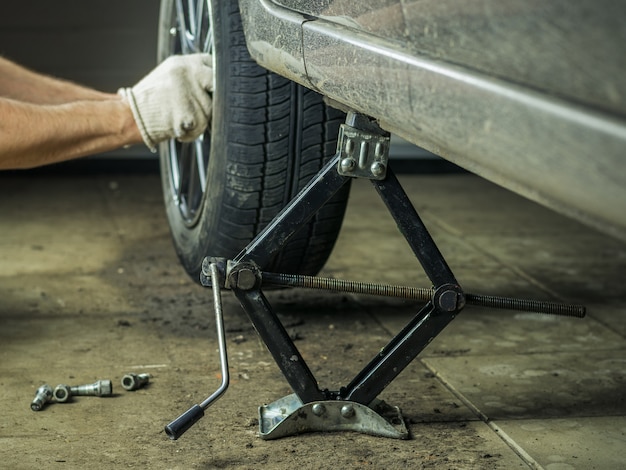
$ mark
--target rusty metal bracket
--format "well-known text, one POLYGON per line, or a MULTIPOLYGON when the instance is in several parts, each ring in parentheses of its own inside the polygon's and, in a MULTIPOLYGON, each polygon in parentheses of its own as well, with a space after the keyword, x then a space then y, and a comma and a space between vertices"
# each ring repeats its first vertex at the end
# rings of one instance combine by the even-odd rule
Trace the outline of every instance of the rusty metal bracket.
POLYGON ((367 406, 355 402, 331 400, 303 403, 296 394, 291 394, 272 403, 259 407, 259 433, 261 438, 268 440, 307 432, 350 431, 360 432, 375 436, 402 439, 409 439, 409 433, 399 408, 391 406, 381 400, 375 400, 367 406))
POLYGON ((338 173, 343 176, 356 177, 379 180, 384 180, 386 176, 389 156, 390 136, 385 133, 366 130, 346 124, 342 124, 339 129, 338 142, 338 149, 339 161, 337 169, 338 173))

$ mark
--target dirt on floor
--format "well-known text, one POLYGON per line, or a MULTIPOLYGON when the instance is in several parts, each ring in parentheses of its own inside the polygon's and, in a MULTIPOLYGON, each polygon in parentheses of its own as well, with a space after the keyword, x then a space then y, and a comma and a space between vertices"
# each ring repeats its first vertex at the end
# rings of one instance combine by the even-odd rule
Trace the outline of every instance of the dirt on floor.
MULTIPOLYGON (((383 438, 354 432, 312 433, 265 441, 259 437, 258 407, 293 393, 231 292, 225 292, 223 300, 231 384, 225 395, 207 410, 204 417, 176 442, 166 438, 163 427, 194 404, 201 402, 217 388, 221 380, 211 291, 198 285, 182 271, 172 246, 162 206, 158 175, 112 175, 64 176, 4 177, 0 183, 0 209, 3 215, 0 242, 0 385, 5 392, 0 397, 0 467, 13 469, 110 467, 119 468, 210 469, 374 468, 379 469, 486 469, 541 468, 542 453, 527 450, 534 440, 515 442, 497 418, 540 420, 550 402, 539 393, 536 411, 514 412, 520 396, 507 387, 520 377, 534 388, 541 383, 540 375, 508 374, 513 378, 498 385, 505 354, 528 353, 529 370, 541 370, 536 354, 550 350, 524 339, 523 325, 536 329, 537 320, 521 316, 514 322, 502 321, 502 312, 489 312, 458 321, 460 330, 433 342, 422 359, 415 360, 380 395, 387 403, 401 407, 411 438, 407 440, 383 438), (40 384, 88 384, 100 379, 113 380, 113 397, 75 397, 70 403, 51 403, 38 413, 28 406, 40 384), (470 361, 483 360, 487 350, 504 357, 491 359, 498 364, 468 370, 468 383, 453 384, 444 367, 467 369, 470 361), (151 374, 150 384, 136 391, 125 391, 120 385, 121 376, 130 372, 151 374), (504 408, 487 415, 499 402, 504 408)), ((297 290, 267 291, 269 300, 322 387, 334 390, 348 383, 419 309, 419 303, 333 292, 297 290)), ((404 242, 387 223, 370 224, 385 217, 373 194, 357 187, 337 248, 323 275, 425 286, 426 279, 414 259, 399 247, 404 242), (355 246, 357 254, 352 259, 348 253, 355 246)), ((531 294, 537 285, 496 259, 470 247, 457 228, 427 216, 451 261, 470 285, 481 285, 499 293, 531 294)), ((544 334, 582 327, 569 337, 589 345, 601 337, 604 348, 622 348, 623 336, 601 332, 601 322, 579 326, 566 322, 540 324, 544 334)), ((567 381, 566 365, 550 380, 563 382, 572 396, 570 411, 556 410, 556 418, 585 408, 585 395, 567 381)), ((449 194, 464 199, 453 182, 449 194)), ((614 392, 612 406, 618 406, 620 391, 614 392)), ((612 282, 608 275, 594 280, 612 282)), ((554 382, 554 394, 562 386, 554 382)))

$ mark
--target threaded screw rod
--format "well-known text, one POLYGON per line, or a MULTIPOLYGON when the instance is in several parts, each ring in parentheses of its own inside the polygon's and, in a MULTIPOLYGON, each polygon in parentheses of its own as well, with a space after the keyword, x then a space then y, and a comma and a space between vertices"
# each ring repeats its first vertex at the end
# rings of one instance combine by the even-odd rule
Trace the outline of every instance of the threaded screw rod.
MULTIPOLYGON (((434 292, 433 288, 422 288, 385 284, 369 283, 354 281, 310 276, 263 272, 262 276, 263 284, 284 287, 295 287, 328 290, 333 290, 361 294, 401 298, 426 302, 431 300, 434 292)), ((480 295, 465 293, 466 304, 486 307, 574 317, 581 318, 585 316, 585 307, 581 305, 564 304, 555 302, 511 298, 487 295, 480 295)))
POLYGON ((345 292, 401 298, 424 301, 428 301, 432 298, 433 290, 426 288, 419 288, 385 284, 367 283, 363 282, 301 275, 297 275, 263 272, 262 275, 263 284, 286 287, 295 287, 328 290, 333 290, 345 292))
POLYGON ((469 292, 466 296, 466 303, 468 304, 493 308, 513 310, 547 314, 580 318, 585 317, 586 311, 585 306, 581 305, 526 299, 513 298, 496 296, 471 294, 469 292))

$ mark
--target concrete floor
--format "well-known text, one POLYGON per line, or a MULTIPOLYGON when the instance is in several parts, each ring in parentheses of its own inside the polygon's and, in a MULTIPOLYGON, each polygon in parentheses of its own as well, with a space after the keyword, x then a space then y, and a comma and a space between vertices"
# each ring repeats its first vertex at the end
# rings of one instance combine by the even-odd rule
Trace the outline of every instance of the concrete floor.
MULTIPOLYGON (((210 292, 187 279, 174 254, 163 212, 158 175, 0 175, 0 417, 0 467, 13 469, 110 467, 117 468, 400 468, 475 469, 479 468, 614 469, 626 468, 626 326, 625 245, 470 175, 405 176, 401 179, 466 292, 563 300, 587 304, 589 314, 584 320, 468 307, 382 394, 383 399, 402 408, 413 438, 405 441, 372 437, 354 433, 315 433, 266 442, 257 437, 257 408, 291 392, 234 299, 228 293, 224 302, 232 384, 225 396, 208 410, 204 419, 177 441, 169 441, 162 431, 164 424, 211 393, 220 382, 210 292), (75 385, 107 378, 114 381, 114 398, 79 397, 69 404, 51 404, 39 413, 28 408, 35 391, 42 383, 75 385), (125 392, 118 382, 127 372, 150 372, 151 384, 137 392, 125 392)), ((412 302, 333 293, 281 291, 267 294, 289 329, 299 338, 296 344, 325 388, 345 384, 417 310, 412 302)), ((424 275, 367 181, 355 183, 344 227, 333 255, 322 274, 350 279, 428 286, 424 275)))

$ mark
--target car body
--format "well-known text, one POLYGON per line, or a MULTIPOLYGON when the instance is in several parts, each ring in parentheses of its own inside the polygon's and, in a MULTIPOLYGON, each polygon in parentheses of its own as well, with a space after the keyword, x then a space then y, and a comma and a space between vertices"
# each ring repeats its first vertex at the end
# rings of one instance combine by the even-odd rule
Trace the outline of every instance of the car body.
POLYGON ((483 0, 469 2, 454 0, 365 0, 357 2, 342 0, 239 0, 248 51, 259 65, 320 93, 341 108, 357 111, 378 119, 383 128, 496 183, 626 241, 626 56, 622 47, 626 44, 626 3, 604 0, 593 1, 483 0))

